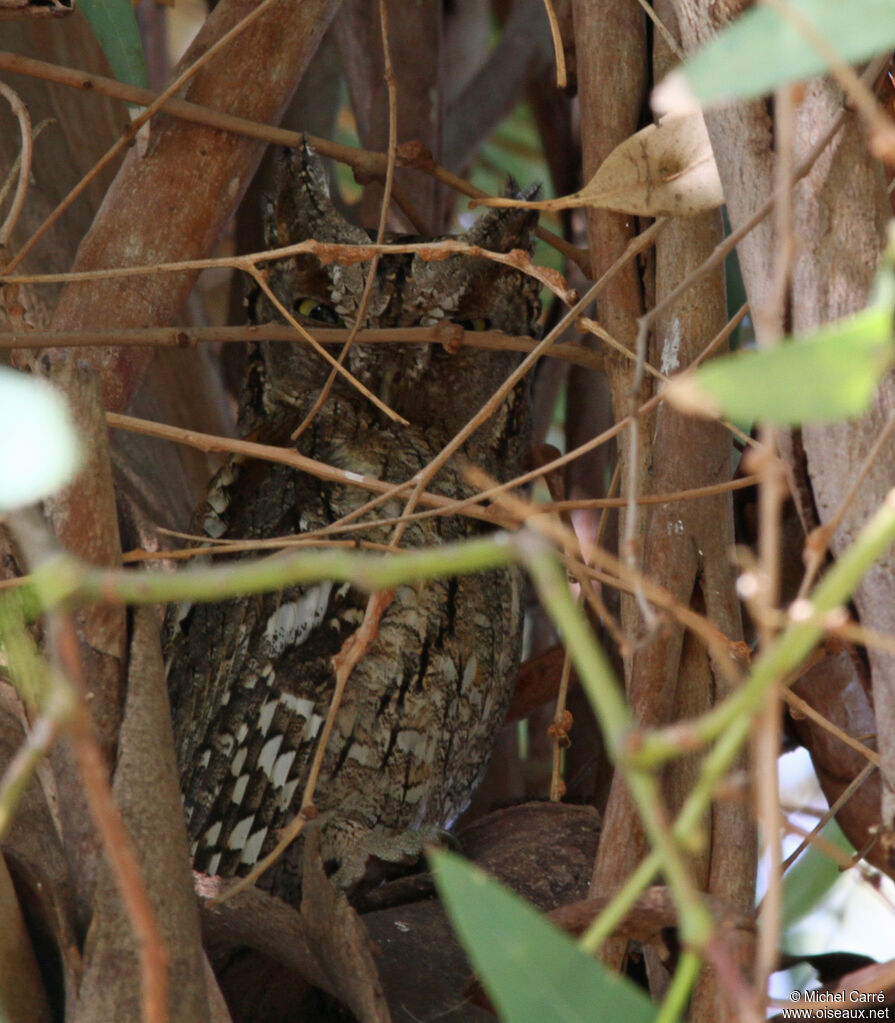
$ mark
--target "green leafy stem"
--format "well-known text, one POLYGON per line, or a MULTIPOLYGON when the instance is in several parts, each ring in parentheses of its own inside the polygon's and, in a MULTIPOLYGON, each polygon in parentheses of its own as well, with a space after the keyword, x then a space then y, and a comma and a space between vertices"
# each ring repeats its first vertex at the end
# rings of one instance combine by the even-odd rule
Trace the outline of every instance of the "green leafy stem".
POLYGON ((743 686, 711 711, 691 721, 651 732, 639 732, 607 659, 569 589, 557 552, 536 532, 525 528, 514 534, 502 532, 460 543, 384 555, 342 550, 298 551, 226 565, 197 566, 174 573, 127 569, 108 570, 91 567, 64 553, 48 556, 18 590, 3 594, 0 606, 3 645, 10 652, 23 612, 30 618, 39 610, 98 602, 155 603, 184 600, 210 602, 326 580, 345 582, 366 590, 385 589, 426 579, 489 570, 519 563, 528 571, 543 603, 563 637, 603 731, 610 756, 623 773, 652 844, 652 851, 581 940, 581 947, 592 952, 607 937, 652 878, 661 871, 670 886, 678 912, 681 939, 686 952, 657 1019, 669 1022, 679 1017, 696 976, 701 955, 714 931, 714 923, 688 872, 684 856, 719 783, 734 762, 749 733, 752 718, 770 688, 795 670, 823 633, 823 616, 846 603, 865 573, 895 539, 895 490, 891 491, 850 548, 819 583, 809 601, 800 602, 788 626, 755 663, 743 686), (667 822, 657 772, 666 760, 715 741, 702 762, 698 779, 674 824, 667 822))

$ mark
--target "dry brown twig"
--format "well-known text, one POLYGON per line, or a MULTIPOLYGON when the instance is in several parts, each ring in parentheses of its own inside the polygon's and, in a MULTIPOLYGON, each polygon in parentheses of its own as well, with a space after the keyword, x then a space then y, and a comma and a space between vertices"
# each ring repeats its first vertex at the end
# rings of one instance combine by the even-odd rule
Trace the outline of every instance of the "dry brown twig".
POLYGON ((255 265, 251 264, 248 272, 267 298, 291 327, 300 333, 304 339, 332 368, 333 373, 343 376, 348 383, 392 420, 407 426, 406 420, 392 410, 326 350, 300 323, 292 313, 278 298, 268 284, 265 274, 259 271, 255 265))
MULTIPOLYGON (((224 452, 277 462, 309 473, 319 478, 351 486, 358 486, 376 493, 392 495, 393 486, 378 479, 336 468, 303 455, 291 448, 282 448, 233 438, 219 437, 110 412, 105 414, 109 427, 126 429, 149 436, 172 440, 209 452, 224 452)), ((425 503, 435 506, 447 506, 452 503, 450 499, 436 494, 426 494, 425 503)), ((488 518, 488 516, 471 513, 476 517, 488 518)))
POLYGON ((76 272, 64 274, 41 274, 6 276, 8 270, 0 274, 0 283, 28 284, 57 283, 101 278, 144 277, 158 273, 202 270, 225 267, 244 271, 253 279, 287 323, 360 393, 394 421, 405 422, 321 346, 274 294, 258 264, 306 252, 314 253, 324 262, 331 260, 348 264, 365 261, 382 253, 417 253, 425 260, 438 260, 459 253, 486 258, 522 271, 549 287, 565 301, 573 301, 577 296, 565 286, 563 279, 552 269, 536 266, 525 252, 514 250, 509 253, 498 253, 455 239, 427 243, 354 245, 346 244, 323 244, 311 239, 297 244, 237 257, 227 257, 142 266, 76 272))
MULTIPOLYGON (((335 523, 323 530, 316 530, 305 534, 287 535, 260 540, 216 539, 158 526, 159 534, 188 541, 201 546, 160 550, 135 549, 124 553, 123 563, 133 563, 160 560, 188 560, 210 554, 221 555, 289 549, 297 547, 338 547, 346 549, 392 550, 391 545, 359 539, 330 539, 338 536, 366 530, 370 524, 353 522, 348 524, 335 523)), ((638 499, 641 504, 667 503, 674 501, 695 500, 755 485, 756 478, 749 477, 712 486, 665 494, 643 495, 638 499)), ((571 510, 623 507, 624 498, 594 498, 568 501, 546 502, 537 506, 546 514, 561 514, 571 510)), ((430 516, 429 510, 409 515, 377 519, 377 526, 392 526, 402 521, 413 522, 430 516)), ((480 508, 480 519, 499 525, 508 524, 499 511, 489 507, 480 508)), ((0 590, 21 585, 28 577, 0 581, 0 590)), ((434 513, 440 515, 452 514, 450 503, 434 513)), ((851 632, 840 631, 836 633, 855 641, 856 636, 851 632)), ((230 438, 220 438, 222 451, 230 442, 230 438)), ((878 642, 873 636, 867 643, 878 642)))
POLYGON ((804 555, 806 570, 799 588, 798 598, 805 597, 811 588, 822 566, 833 537, 841 524, 848 510, 860 492, 862 486, 877 459, 885 449, 895 431, 895 415, 892 415, 866 455, 847 492, 832 517, 824 524, 814 529, 806 540, 804 555))
POLYGON ((564 89, 567 85, 567 74, 563 41, 556 14, 553 5, 553 0, 543 0, 550 28, 556 66, 556 84, 558 89, 564 89))
MULTIPOLYGON (((259 325, 194 327, 188 326, 133 328, 118 330, 77 330, 67 331, 37 330, 0 332, 0 349, 38 349, 58 347, 70 348, 118 346, 191 348, 201 344, 224 342, 286 342, 296 344, 308 343, 304 334, 280 322, 259 325)), ((453 321, 427 327, 365 328, 357 335, 364 344, 437 344, 454 353, 466 347, 495 351, 515 351, 525 354, 531 351, 537 343, 527 336, 514 337, 497 330, 470 331, 453 321)), ((605 363, 600 353, 574 343, 554 344, 545 356, 600 371, 605 363)), ((348 328, 316 328, 304 328, 320 345, 343 343, 352 333, 348 328)))
MULTIPOLYGON (((176 117, 272 143, 294 148, 306 141, 321 154, 351 166, 359 180, 385 175, 387 160, 386 154, 361 149, 220 112, 173 96, 170 88, 161 94, 121 83, 105 77, 5 52, 0 51, 0 69, 36 77, 152 108, 153 114, 161 110, 176 117)), ((470 198, 486 198, 487 193, 435 163, 419 146, 404 144, 396 148, 396 158, 400 165, 414 168, 429 175, 470 198)), ((539 238, 579 266, 585 274, 589 272, 588 252, 577 248, 542 226, 535 231, 539 238)), ((397 198, 400 190, 392 189, 397 198)))
MULTIPOLYGON (((19 125, 21 144, 20 152, 11 174, 18 170, 18 178, 12 203, 5 219, 0 228, 0 250, 7 245, 23 208, 30 178, 33 149, 33 136, 30 116, 26 107, 17 93, 4 82, 0 81, 0 94, 7 100, 19 125)), ((0 194, 0 203, 5 192, 5 187, 0 194)))
POLYGON ((868 763, 851 781, 835 801, 819 816, 817 824, 808 832, 799 827, 784 814, 780 814, 785 821, 787 829, 803 836, 803 840, 781 865, 781 869, 784 873, 809 846, 817 848, 835 860, 843 870, 854 866, 854 859, 843 852, 838 847, 823 839, 821 832, 850 800, 874 771, 878 768, 878 764, 868 763))
POLYGON ((11 275, 7 267, 0 274, 0 283, 47 284, 104 279, 151 276, 155 274, 224 269, 240 270, 252 275, 260 264, 306 253, 316 255, 323 262, 338 262, 345 265, 368 261, 375 254, 417 254, 426 261, 437 261, 459 254, 481 257, 512 267, 534 278, 569 305, 578 299, 576 293, 567 287, 562 276, 550 268, 536 265, 524 251, 516 250, 506 253, 495 252, 457 239, 445 239, 437 241, 376 244, 322 243, 312 239, 290 245, 239 256, 231 256, 52 274, 33 274, 11 275))
MULTIPOLYGON (((375 240, 375 245, 382 245, 384 241, 390 205, 393 192, 397 151, 397 101, 396 88, 387 39, 387 16, 384 3, 380 2, 380 22, 383 39, 384 75, 387 91, 389 118, 388 150, 383 195, 375 240)), ((379 253, 374 253, 370 261, 364 286, 354 322, 337 360, 339 365, 343 364, 352 346, 362 331, 362 325, 365 321, 368 307, 379 264, 379 253)), ((336 373, 334 369, 330 374, 310 411, 292 434, 291 439, 296 440, 312 422, 328 398, 335 381, 336 373)))
POLYGON ((104 759, 93 733, 93 722, 84 703, 85 686, 75 630, 67 615, 58 613, 53 616, 52 629, 55 639, 54 647, 59 664, 75 695, 75 706, 68 732, 84 788, 85 797, 102 840, 118 891, 137 940, 141 974, 142 1000, 142 1016, 144 1023, 166 1023, 168 1016, 168 954, 131 840, 111 791, 104 759))
MULTIPOLYGON (((584 558, 577 535, 552 516, 546 515, 540 507, 515 494, 503 492, 503 488, 488 486, 489 491, 502 490, 496 501, 518 522, 529 524, 553 543, 563 552, 567 571, 577 576, 581 575, 631 594, 639 585, 651 601, 668 612, 702 641, 715 657, 732 686, 742 682, 738 666, 742 659, 742 644, 733 642, 706 618, 678 601, 661 586, 641 574, 637 579, 625 562, 595 544, 588 560, 584 558)), ((479 469, 472 469, 473 477, 487 486, 488 479, 479 469)))
MULTIPOLYGON (((776 966, 783 914, 782 836, 778 824, 781 813, 777 767, 781 749, 782 715, 781 685, 770 686, 766 699, 755 720, 751 738, 751 751, 754 764, 756 815, 763 836, 768 875, 755 953, 756 989, 764 991, 776 966)), ((792 194, 795 182, 794 127, 795 97, 792 85, 784 85, 775 94, 774 113, 777 152, 774 173, 775 188, 773 218, 776 245, 772 278, 764 306, 755 310, 759 347, 772 348, 780 343, 795 251, 792 194)), ((759 477, 759 564, 756 579, 761 581, 754 598, 760 650, 767 650, 774 641, 777 631, 769 622, 770 613, 780 602, 782 511, 786 491, 785 476, 776 454, 778 447, 778 429, 762 422, 757 430, 761 447, 750 455, 759 477)))
POLYGON ((177 93, 217 53, 235 39, 279 0, 261 0, 259 6, 249 13, 202 54, 137 116, 124 131, 121 138, 98 160, 87 174, 69 192, 32 235, 15 256, 3 269, 3 274, 10 274, 24 259, 37 243, 103 169, 133 141, 142 126, 164 105, 165 101, 177 93))

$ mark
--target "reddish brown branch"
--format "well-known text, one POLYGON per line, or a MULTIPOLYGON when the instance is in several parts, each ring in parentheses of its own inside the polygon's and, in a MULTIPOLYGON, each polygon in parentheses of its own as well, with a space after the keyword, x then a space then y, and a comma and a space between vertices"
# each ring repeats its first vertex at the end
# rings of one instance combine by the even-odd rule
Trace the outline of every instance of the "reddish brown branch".
MULTIPOLYGON (((93 725, 83 701, 79 701, 74 713, 70 731, 75 758, 80 772, 88 805, 103 842, 103 847, 113 872, 117 888, 137 939, 141 967, 143 1020, 147 1023, 164 1023, 167 1019, 168 977, 168 953, 128 834, 110 789, 106 766, 93 732, 93 725)), ((83 694, 86 688, 78 648, 78 639, 69 617, 59 616, 56 620, 56 652, 64 672, 74 685, 76 692, 83 694)))
MULTIPOLYGON (((44 330, 0 332, 0 349, 22 349, 102 347, 114 344, 121 347, 158 347, 191 348, 200 344, 224 342, 275 342, 308 343, 303 336, 291 327, 279 324, 251 326, 194 327, 186 326, 135 328, 116 330, 80 330, 62 331, 44 330)), ((464 331, 462 325, 451 323, 428 327, 388 328, 367 328, 360 333, 358 340, 365 344, 405 343, 410 344, 430 343, 448 346, 453 351, 463 346, 493 351, 531 352, 536 343, 527 337, 512 337, 499 331, 464 331)), ((604 364, 600 353, 576 344, 555 344, 546 352, 546 356, 599 371, 604 364)), ((350 331, 344 328, 315 329, 308 332, 322 345, 344 343, 350 331)))
MULTIPOLYGON (((204 105, 169 96, 159 106, 164 113, 184 120, 266 142, 294 147, 307 140, 321 155, 340 161, 353 168, 359 180, 385 176, 387 164, 387 154, 347 146, 311 135, 287 130, 255 120, 221 112, 204 105)), ((156 103, 160 94, 97 75, 6 52, 0 52, 0 69, 43 79, 76 88, 146 106, 156 103)), ((433 162, 430 157, 411 146, 399 146, 396 151, 398 164, 412 167, 472 198, 485 198, 488 194, 433 162)), ((588 274, 590 262, 588 254, 541 226, 536 232, 538 237, 580 266, 588 274)))

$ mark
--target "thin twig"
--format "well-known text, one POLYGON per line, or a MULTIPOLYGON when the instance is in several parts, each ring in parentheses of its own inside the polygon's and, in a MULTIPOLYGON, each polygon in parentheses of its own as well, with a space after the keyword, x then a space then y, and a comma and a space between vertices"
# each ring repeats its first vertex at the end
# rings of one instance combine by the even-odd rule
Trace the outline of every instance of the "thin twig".
POLYGON ((236 38, 270 7, 279 0, 261 0, 260 4, 205 51, 153 101, 143 112, 133 119, 122 135, 69 192, 37 229, 10 262, 3 269, 3 274, 10 274, 24 259, 37 243, 105 167, 125 148, 130 145, 142 126, 164 105, 165 101, 175 94, 220 50, 236 38))
MULTIPOLYGON (((386 154, 360 149, 220 112, 173 96, 170 87, 161 94, 120 83, 115 80, 6 52, 0 51, 0 69, 31 76, 146 106, 149 116, 161 110, 175 117, 253 138, 294 148, 306 141, 320 154, 340 161, 365 174, 385 174, 386 154)), ((415 152, 410 158, 399 146, 397 162, 427 174, 457 191, 472 198, 487 198, 487 193, 415 152)), ((585 274, 590 272, 589 252, 576 247, 546 228, 537 227, 536 236, 579 266, 585 274)))
MULTIPOLYGON (((567 571, 576 574, 581 572, 590 578, 627 592, 632 592, 636 586, 641 586, 651 601, 667 610, 684 626, 697 635, 717 660, 721 670, 732 687, 737 687, 742 681, 734 659, 739 648, 711 622, 678 600, 661 586, 643 575, 635 579, 626 563, 597 544, 592 547, 587 563, 585 563, 577 535, 554 517, 543 514, 540 507, 514 494, 502 493, 496 502, 518 520, 529 525, 564 552, 567 571)), ((482 478, 485 474, 479 469, 472 469, 473 478, 482 478)))
MULTIPOLYGON (((384 241, 393 187, 397 149, 397 101, 396 88, 387 38, 387 17, 384 5, 380 1, 380 16, 384 61, 384 74, 388 101, 389 123, 386 174, 375 243, 381 246, 384 241)), ((364 287, 354 320, 337 361, 342 366, 365 323, 373 286, 377 275, 380 259, 379 253, 374 253, 368 268, 364 287)), ((294 441, 307 429, 325 403, 335 382, 336 370, 332 369, 317 399, 305 418, 293 432, 290 438, 294 441)))
POLYGON ((0 781, 0 838, 2 838, 29 783, 70 717, 71 708, 58 698, 53 701, 56 705, 37 718, 26 734, 25 740, 9 761, 0 781))
MULTIPOLYGON (((809 844, 813 845, 818 851, 832 860, 841 871, 851 869, 855 864, 853 858, 844 850, 838 847, 819 832, 816 826, 809 831, 781 812, 780 822, 779 826, 781 830, 809 839, 809 844)), ((858 778, 869 768, 869 773, 860 779, 862 784, 874 769, 866 764, 864 769, 859 773, 858 778)), ((826 813, 820 815, 819 818, 827 823, 833 818, 828 809, 826 813)), ((806 815, 810 815, 812 808, 805 808, 806 815)), ((850 795, 855 794, 850 784, 850 795)), ((834 804, 839 808, 840 800, 834 804)))
MULTIPOLYGON (((755 777, 756 816, 761 827, 768 870, 763 912, 759 920, 754 966, 756 991, 766 991, 769 977, 777 966, 783 907, 782 837, 779 826, 781 812, 777 769, 781 740, 781 684, 769 685, 764 702, 755 720, 751 738, 755 777)), ((773 275, 765 304, 754 310, 759 347, 770 348, 780 344, 795 249, 792 220, 792 197, 794 182, 794 86, 786 85, 777 90, 775 104, 776 159, 774 169, 774 232, 776 243, 773 275)), ((785 479, 777 455, 778 440, 776 427, 762 423, 759 428, 760 454, 751 454, 759 474, 759 576, 761 583, 755 596, 760 649, 765 653, 775 641, 775 630, 768 622, 768 613, 778 606, 780 591, 780 559, 782 535, 782 506, 785 495, 785 479)))
MULTIPOLYGON (((625 358, 636 363, 637 355, 621 342, 616 339, 597 322, 589 317, 581 316, 578 320, 576 326, 580 329, 584 330, 600 339, 625 358)), ((668 377, 656 369, 644 359, 643 369, 656 379, 662 382, 667 382, 668 377)))
MULTIPOLYGON (((346 328, 305 328, 306 334, 280 323, 237 326, 166 326, 109 330, 33 330, 0 332, 0 349, 37 349, 59 347, 106 347, 114 344, 123 347, 161 347, 190 348, 202 344, 225 342, 255 343, 261 341, 277 343, 308 344, 307 334, 323 345, 343 343, 352 331, 346 328)), ((510 336, 498 330, 479 331, 465 330, 460 323, 444 322, 437 325, 422 327, 364 328, 358 336, 362 344, 438 344, 454 352, 464 347, 494 351, 530 352, 537 344, 529 336, 510 336)), ((576 343, 564 343, 551 346, 546 356, 598 371, 603 369, 605 363, 599 353, 576 343)))
POLYGON ((24 204, 30 179, 33 150, 33 141, 30 116, 26 107, 16 92, 4 82, 0 81, 0 94, 7 100, 19 124, 21 147, 16 161, 18 165, 18 179, 11 207, 0 229, 0 249, 4 248, 10 240, 24 204))
MULTIPOLYGON (((816 825, 803 839, 799 845, 784 861, 781 868, 784 873, 793 864, 808 846, 820 847, 818 840, 822 831, 827 825, 851 799, 878 766, 868 762, 857 774, 834 802, 820 817, 816 825)), ((851 857, 845 856, 845 863, 840 864, 847 869, 852 866, 851 857)), ((761 906, 757 909, 760 913, 761 906)))
POLYGON ((407 425, 407 420, 393 411, 367 387, 337 360, 304 329, 292 313, 273 292, 263 272, 258 271, 256 267, 252 266, 249 273, 271 303, 292 328, 302 334, 305 340, 332 368, 333 372, 342 375, 349 384, 387 416, 394 421, 407 425))
MULTIPOLYGON (((364 489, 376 493, 392 495, 393 485, 376 478, 340 469, 323 462, 307 457, 292 449, 206 434, 107 411, 106 419, 109 426, 177 442, 208 452, 224 452, 276 462, 311 474, 318 478, 364 489)), ((451 507, 454 503, 444 496, 427 492, 421 496, 421 502, 434 507, 451 507)), ((474 517, 493 522, 493 518, 480 510, 469 512, 474 517)))
MULTIPOLYGON (((0 188, 0 206, 5 202, 14 181, 18 182, 22 156, 21 150, 9 168, 6 178, 0 188)), ((30 134, 32 147, 44 130, 50 125, 56 123, 55 118, 45 118, 39 122, 32 129, 30 134)))
POLYGON ((257 265, 305 253, 317 255, 323 262, 334 261, 347 265, 365 261, 375 254, 395 254, 416 253, 425 261, 440 261, 455 253, 486 258, 521 271, 547 287, 563 301, 570 305, 578 299, 575 291, 567 287, 562 276, 553 269, 535 264, 527 254, 518 249, 507 253, 495 252, 453 237, 436 241, 377 244, 322 243, 311 239, 278 248, 238 256, 218 257, 114 268, 105 268, 57 273, 10 275, 6 269, 0 275, 0 283, 40 284, 150 276, 159 273, 175 273, 225 268, 254 274, 257 265))
POLYGON ((822 715, 790 688, 786 688, 783 693, 783 699, 798 715, 809 718, 844 744, 848 746, 867 759, 869 764, 876 767, 880 767, 880 759, 878 753, 822 715))
POLYGON ((685 55, 680 45, 674 35, 665 24, 663 20, 659 17, 651 3, 646 0, 638 0, 638 2, 646 14, 654 24, 659 31, 668 47, 681 63, 685 60, 685 55))
MULTIPOLYGON (((369 530, 369 522, 354 522, 346 524, 333 524, 326 529, 262 539, 244 540, 225 538, 216 539, 157 526, 158 533, 204 546, 158 550, 136 549, 123 553, 124 564, 157 560, 189 560, 209 554, 222 555, 303 547, 338 547, 349 549, 392 550, 392 545, 361 539, 328 539, 334 536, 369 530)), ((666 494, 640 495, 639 502, 643 504, 666 503, 682 500, 695 500, 755 485, 757 477, 748 477, 710 486, 666 494)), ((595 498, 542 503, 535 506, 546 514, 563 514, 571 510, 615 508, 625 504, 622 498, 595 498)), ((832 626, 827 622, 828 632, 868 646, 877 646, 895 651, 895 640, 854 625, 832 626)), ((403 521, 414 522, 429 516, 429 512, 415 512, 410 515, 376 519, 377 527, 391 526, 403 521)), ((507 524, 498 510, 488 507, 482 509, 481 519, 500 524, 507 524)), ((26 576, 0 581, 0 590, 21 585, 26 576)), ((452 513, 449 504, 437 513, 445 516, 452 513)))
POLYGON ((826 553, 835 534, 879 455, 886 447, 895 431, 895 412, 889 416, 884 427, 866 455, 859 469, 834 514, 827 522, 813 530, 807 539, 805 547, 806 570, 799 588, 798 597, 803 597, 811 587, 823 563, 826 553))
POLYGON ((885 651, 890 654, 895 655, 895 636, 877 631, 861 625, 856 622, 832 622, 828 620, 825 623, 825 628, 828 634, 871 649, 877 649, 885 651))
POLYGON ((564 47, 558 20, 553 5, 553 0, 543 0, 549 24, 556 65, 556 84, 558 89, 565 89, 567 85, 567 76, 564 47))
POLYGON ((55 649, 62 671, 78 695, 69 732, 75 757, 83 783, 85 797, 103 842, 103 848, 111 868, 120 897, 136 937, 141 974, 142 1000, 142 1017, 145 1023, 167 1023, 169 957, 131 840, 109 786, 106 766, 93 732, 93 723, 81 696, 86 690, 75 631, 69 616, 56 612, 54 616, 55 649))

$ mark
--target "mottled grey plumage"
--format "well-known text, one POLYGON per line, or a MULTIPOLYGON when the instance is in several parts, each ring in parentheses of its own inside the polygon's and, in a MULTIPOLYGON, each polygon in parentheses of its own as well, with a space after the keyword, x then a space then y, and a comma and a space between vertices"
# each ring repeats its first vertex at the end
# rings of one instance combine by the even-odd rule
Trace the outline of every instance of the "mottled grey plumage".
MULTIPOLYGON (((419 830, 449 826, 470 800, 502 720, 518 661, 521 615, 518 573, 503 571, 399 587, 367 654, 354 670, 337 717, 315 797, 323 858, 344 888, 360 880, 370 857, 397 862, 416 856, 419 830)), ((168 675, 186 811, 197 870, 226 875, 244 873, 275 844, 276 832, 296 813, 334 683, 330 660, 361 622, 366 595, 328 583, 218 604, 171 608, 166 629, 168 675)), ((404 482, 422 469, 485 402, 518 361, 514 354, 463 349, 452 355, 439 346, 355 345, 348 358, 350 370, 411 423, 394 425, 342 379, 297 445, 301 452, 331 465, 392 482, 404 482)), ((485 259, 459 256, 431 264, 409 254, 382 257, 365 324, 380 327, 485 320, 511 334, 530 333, 537 307, 535 286, 524 275, 485 259)), ((213 537, 255 538, 304 533, 324 527, 366 503, 370 494, 270 463, 234 457, 216 474, 194 525, 213 537)), ((304 346, 270 343, 254 352, 241 414, 244 424, 266 443, 289 445, 289 435, 313 405, 330 370, 322 359, 304 346)), ((265 211, 268 245, 281 246, 312 237, 320 241, 366 243, 368 234, 347 223, 331 205, 319 161, 304 149, 282 153, 278 194, 265 211)), ((303 255, 272 264, 269 281, 282 303, 313 315, 350 324, 355 316, 368 264, 341 266, 303 255)), ((519 472, 527 442, 528 414, 524 388, 520 386, 465 447, 465 455, 502 480, 519 472)), ((527 247, 534 217, 526 211, 492 211, 479 220, 465 237, 495 251, 527 247)), ((409 526, 402 541, 407 546, 431 545, 468 537, 481 528, 471 519, 436 517, 409 526)), ((291 902, 300 894, 300 850, 293 846, 262 882, 291 902)), ((455 498, 470 493, 455 465, 449 464, 429 488, 455 498)), ((401 513, 403 502, 390 502, 369 515, 365 540, 388 541, 391 529, 371 523, 401 513)), ((276 318, 266 298, 255 296, 253 314, 260 323, 276 318)))

